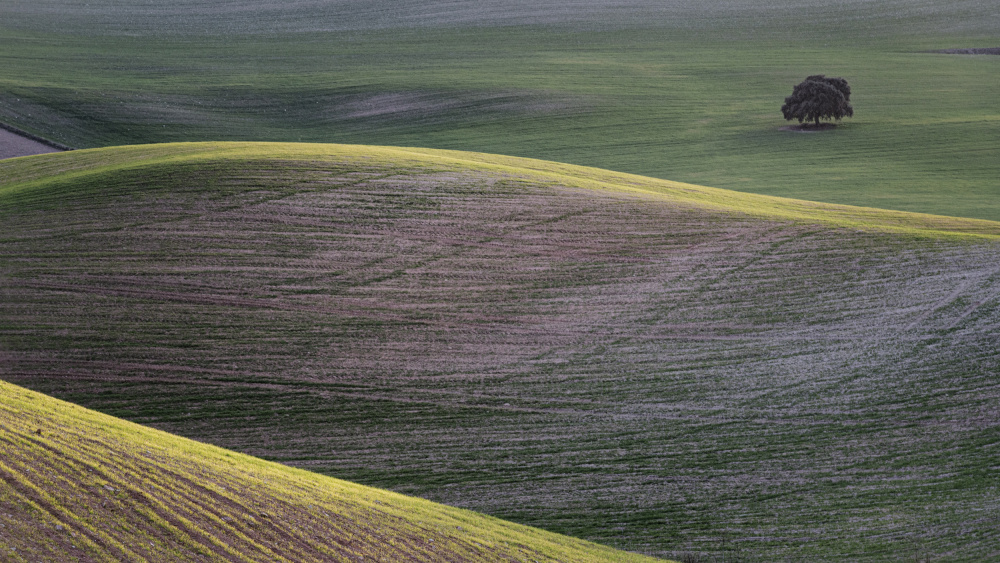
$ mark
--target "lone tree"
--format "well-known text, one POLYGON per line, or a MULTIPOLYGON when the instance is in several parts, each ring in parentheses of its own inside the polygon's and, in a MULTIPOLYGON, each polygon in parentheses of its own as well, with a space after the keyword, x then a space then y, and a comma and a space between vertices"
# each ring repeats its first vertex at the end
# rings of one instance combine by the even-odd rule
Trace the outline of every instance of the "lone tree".
POLYGON ((842 78, 828 78, 823 75, 815 75, 807 77, 802 83, 795 86, 792 95, 786 98, 781 110, 786 120, 797 119, 800 124, 804 121, 814 121, 816 126, 820 126, 820 119, 835 119, 839 121, 845 116, 849 117, 853 116, 853 109, 849 103, 851 90, 846 80, 842 78))

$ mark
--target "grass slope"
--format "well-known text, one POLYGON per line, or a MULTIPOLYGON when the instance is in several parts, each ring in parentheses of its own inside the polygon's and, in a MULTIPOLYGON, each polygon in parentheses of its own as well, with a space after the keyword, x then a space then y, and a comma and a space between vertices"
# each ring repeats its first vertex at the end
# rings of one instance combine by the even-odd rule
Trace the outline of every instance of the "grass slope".
POLYGON ((0 163, 0 269, 0 377, 104 412, 283 463, 479 511, 634 551, 676 557, 692 552, 766 560, 891 560, 901 556, 987 560, 999 557, 996 457, 1000 439, 997 333, 1000 328, 1000 224, 769 198, 542 161, 445 151, 328 145, 212 143, 125 147, 22 158, 0 163))
POLYGON ((0 381, 0 557, 5 561, 289 561, 653 561, 646 558, 458 509, 326 477, 194 442, 91 411, 0 381))
POLYGON ((12 6, 0 26, 0 119, 74 146, 87 147, 138 143, 205 140, 307 141, 432 147, 517 155, 580 164, 750 192, 873 207, 999 220, 1000 102, 995 95, 1000 57, 944 55, 933 50, 995 46, 1000 26, 994 3, 984 0, 815 1, 599 2, 506 2, 484 8, 481 3, 421 1, 387 9, 384 2, 297 2, 293 5, 259 2, 223 3, 194 0, 173 5, 119 0, 56 0, 12 6), (848 78, 857 115, 835 131, 812 135, 781 131, 780 103, 805 76, 820 73, 848 78))

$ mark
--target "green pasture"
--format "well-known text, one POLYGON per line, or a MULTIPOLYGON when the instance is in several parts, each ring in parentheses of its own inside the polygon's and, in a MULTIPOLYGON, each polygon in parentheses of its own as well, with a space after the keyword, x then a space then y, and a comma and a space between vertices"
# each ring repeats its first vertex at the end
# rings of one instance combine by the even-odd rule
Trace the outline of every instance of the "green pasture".
POLYGON ((812 200, 976 218, 1000 219, 1000 57, 946 55, 930 52, 936 49, 995 46, 1000 23, 990 2, 817 2, 802 0, 772 3, 730 2, 623 3, 614 12, 584 1, 571 11, 554 4, 509 1, 492 7, 426 1, 400 7, 377 3, 298 4, 279 11, 254 1, 221 10, 196 1, 174 7, 109 0, 100 3, 56 2, 18 6, 0 25, 0 120, 77 147, 194 140, 245 140, 335 142, 456 149, 541 158, 729 189, 812 200), (856 114, 835 131, 811 134, 781 131, 780 105, 795 83, 814 72, 848 78, 856 114))
POLYGON ((0 161, 0 343, 0 378, 109 414, 288 465, 476 511, 638 553, 667 557, 749 561, 993 560, 999 558, 996 460, 1000 441, 997 333, 1000 322, 997 222, 844 207, 746 194, 551 162, 448 151, 343 145, 195 143, 97 149, 0 161))
POLYGON ((0 557, 5 561, 227 561, 285 563, 373 560, 439 561, 444 560, 506 561, 515 560, 598 562, 654 561, 652 559, 476 514, 271 463, 120 420, 0 381, 0 465, 5 485, 0 491, 0 557))

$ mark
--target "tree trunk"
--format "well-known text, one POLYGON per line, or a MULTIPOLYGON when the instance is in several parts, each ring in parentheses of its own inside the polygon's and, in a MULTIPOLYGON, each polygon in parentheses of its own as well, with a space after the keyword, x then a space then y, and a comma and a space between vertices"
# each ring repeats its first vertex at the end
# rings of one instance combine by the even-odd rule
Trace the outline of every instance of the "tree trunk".
POLYGON ((817 128, 820 126, 820 118, 821 117, 817 116, 815 118, 815 124, 817 128))

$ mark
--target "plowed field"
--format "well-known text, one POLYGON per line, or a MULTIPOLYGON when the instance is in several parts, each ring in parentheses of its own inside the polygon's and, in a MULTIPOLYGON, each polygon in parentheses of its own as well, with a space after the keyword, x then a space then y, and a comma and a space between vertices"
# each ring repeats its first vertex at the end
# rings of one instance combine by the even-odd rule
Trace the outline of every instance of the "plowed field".
POLYGON ((922 556, 984 560, 1000 557, 996 463, 1000 434, 997 334, 1000 327, 1000 247, 996 224, 791 202, 532 161, 443 153, 312 146, 251 146, 242 158, 201 145, 137 149, 128 165, 105 163, 112 150, 37 157, 6 172, 27 182, 1 185, 0 377, 104 412, 283 463, 484 512, 622 548, 666 556, 699 551, 763 559, 850 560, 922 556))

